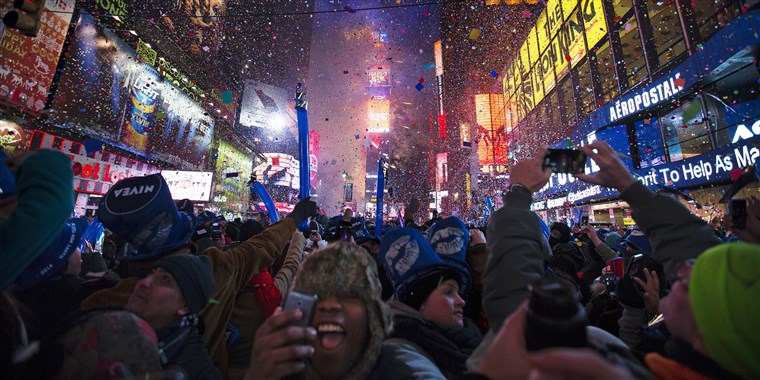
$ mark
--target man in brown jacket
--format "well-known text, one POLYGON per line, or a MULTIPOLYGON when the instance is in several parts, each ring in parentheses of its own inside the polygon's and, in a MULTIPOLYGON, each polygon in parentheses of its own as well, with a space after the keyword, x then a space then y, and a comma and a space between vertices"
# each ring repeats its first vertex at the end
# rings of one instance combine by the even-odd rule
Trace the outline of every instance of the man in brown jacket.
MULTIPOLYGON (((160 173, 148 176, 128 178, 116 183, 105 196, 98 209, 98 217, 105 227, 128 243, 120 251, 120 260, 128 263, 128 275, 121 279, 115 287, 98 292, 83 301, 82 307, 90 307, 101 305, 125 305, 139 279, 146 274, 148 269, 162 257, 173 254, 196 254, 196 246, 189 240, 195 229, 195 221, 193 216, 177 210, 166 183, 160 173)), ((216 289, 209 304, 199 313, 205 324, 204 338, 211 358, 225 376, 227 371, 227 355, 225 343, 225 328, 232 312, 237 292, 255 274, 273 262, 282 252, 287 242, 301 221, 316 213, 316 202, 306 199, 299 202, 288 217, 234 248, 226 251, 213 247, 203 252, 211 261, 216 289)))

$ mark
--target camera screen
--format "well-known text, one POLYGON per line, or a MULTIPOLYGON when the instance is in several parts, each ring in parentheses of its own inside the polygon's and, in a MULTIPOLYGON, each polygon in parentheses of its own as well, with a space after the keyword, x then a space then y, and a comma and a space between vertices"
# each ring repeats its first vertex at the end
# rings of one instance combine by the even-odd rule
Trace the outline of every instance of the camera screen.
POLYGON ((544 158, 543 167, 551 169, 553 173, 565 173, 578 174, 583 172, 586 162, 587 155, 580 150, 566 149, 549 149, 545 157, 544 158))

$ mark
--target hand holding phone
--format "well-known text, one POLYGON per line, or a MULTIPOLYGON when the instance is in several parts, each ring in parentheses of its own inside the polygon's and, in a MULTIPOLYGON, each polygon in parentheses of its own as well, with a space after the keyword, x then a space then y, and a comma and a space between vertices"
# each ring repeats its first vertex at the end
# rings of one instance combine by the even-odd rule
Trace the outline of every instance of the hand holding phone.
POLYGON ((287 296, 283 304, 283 310, 293 310, 300 309, 302 312, 302 318, 295 322, 294 325, 304 327, 310 326, 318 298, 317 295, 306 294, 295 290, 292 290, 287 296))
POLYGON ((548 149, 543 161, 543 168, 550 168, 555 173, 561 173, 580 174, 584 172, 587 156, 585 153, 579 150, 567 149, 548 149))

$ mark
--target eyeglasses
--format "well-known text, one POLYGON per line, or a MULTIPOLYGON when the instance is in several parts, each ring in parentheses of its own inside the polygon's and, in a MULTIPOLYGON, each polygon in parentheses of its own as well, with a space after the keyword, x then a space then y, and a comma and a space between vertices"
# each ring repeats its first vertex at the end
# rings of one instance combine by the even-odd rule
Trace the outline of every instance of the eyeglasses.
POLYGON ((687 293, 689 288, 691 273, 693 266, 697 259, 688 259, 683 262, 678 264, 676 267, 677 283, 678 281, 687 293))

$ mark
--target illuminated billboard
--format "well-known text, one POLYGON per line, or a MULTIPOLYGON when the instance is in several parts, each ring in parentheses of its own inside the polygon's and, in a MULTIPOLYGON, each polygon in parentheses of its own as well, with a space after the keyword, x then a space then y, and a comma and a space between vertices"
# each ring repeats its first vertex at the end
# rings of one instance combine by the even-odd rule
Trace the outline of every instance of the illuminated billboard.
POLYGON ((439 40, 434 43, 434 59, 436 72, 436 76, 440 76, 444 73, 443 69, 442 48, 442 42, 443 41, 439 40))
POLYGON ((165 170, 160 173, 164 178, 170 190, 173 199, 178 200, 187 199, 198 202, 209 202, 211 197, 212 183, 214 172, 188 171, 173 171, 165 170))
POLYGON ((476 114, 476 120, 478 124, 488 131, 499 130, 504 124, 504 100, 502 94, 478 94, 475 96, 476 114))
MULTIPOLYGON (((53 79, 74 8, 74 0, 60 0, 56 1, 48 0, 40 19, 40 28, 36 37, 25 36, 15 29, 9 28, 0 31, 0 98, 0 102, 33 114, 39 113, 43 108, 46 102, 49 89, 53 79)), ((8 11, 3 5, 10 5, 11 1, 2 1, 0 5, 0 11, 8 11)))
POLYGON ((96 152, 88 153, 82 142, 71 140, 41 131, 34 131, 30 139, 30 149, 34 150, 41 149, 48 149, 59 150, 71 158, 73 173, 73 189, 78 192, 102 195, 107 193, 111 186, 122 179, 153 174, 161 170, 156 166, 122 156, 102 149, 96 152))
POLYGON ((215 123, 206 110, 173 84, 165 80, 153 66, 136 58, 136 51, 115 35, 112 31, 97 24, 92 16, 84 12, 80 12, 64 68, 60 77, 60 86, 51 106, 51 119, 56 125, 77 129, 81 133, 99 138, 123 149, 169 163, 180 168, 195 169, 205 165, 211 145, 215 123))
POLYGON ((220 140, 215 170, 216 174, 214 203, 218 203, 221 208, 228 208, 240 212, 247 206, 249 190, 246 184, 249 180, 251 175, 253 162, 250 154, 245 153, 223 140, 220 140))
POLYGON ((297 119, 293 102, 289 102, 289 92, 285 89, 251 80, 246 80, 244 93, 241 105, 239 124, 246 127, 251 127, 271 129, 286 129, 294 127, 297 119))
POLYGON ((368 87, 390 87, 390 68, 386 66, 372 66, 367 68, 368 82, 368 87))
POLYGON ((390 104, 389 100, 383 100, 371 99, 367 101, 368 109, 368 126, 367 131, 370 133, 384 133, 389 131, 390 119, 390 104))
POLYGON ((569 72, 570 68, 578 64, 587 55, 586 46, 593 47, 607 35, 607 28, 604 18, 602 0, 549 0, 544 11, 540 14, 535 25, 529 32, 521 47, 506 68, 505 77, 513 78, 512 82, 503 84, 505 98, 514 97, 518 111, 512 115, 512 125, 519 123, 569 72))
POLYGON ((294 156, 282 153, 262 153, 267 160, 253 169, 253 173, 258 181, 266 185, 271 185, 284 186, 293 189, 299 189, 300 183, 299 178, 299 173, 300 163, 294 156))

